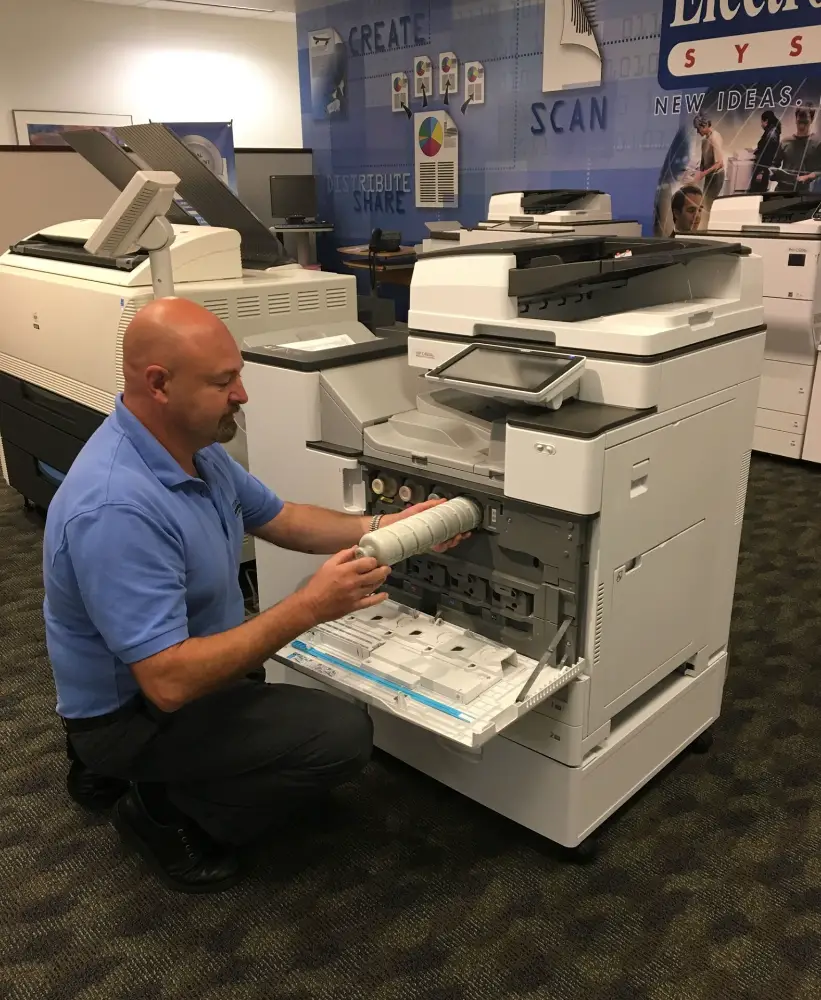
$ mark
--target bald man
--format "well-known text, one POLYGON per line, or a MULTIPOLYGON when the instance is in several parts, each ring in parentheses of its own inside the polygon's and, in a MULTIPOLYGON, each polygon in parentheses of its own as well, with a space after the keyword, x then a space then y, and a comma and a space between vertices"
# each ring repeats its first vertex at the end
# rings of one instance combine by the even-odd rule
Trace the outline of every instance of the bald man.
MULTIPOLYGON (((286 819, 296 807, 355 775, 370 756, 372 729, 368 715, 357 706, 312 688, 264 684, 263 662, 279 648, 317 624, 378 603, 388 571, 371 559, 354 559, 354 545, 369 528, 369 518, 284 502, 234 461, 221 446, 236 434, 236 414, 247 398, 241 381, 242 355, 224 324, 205 309, 184 299, 163 299, 146 306, 129 325, 123 345, 125 389, 115 408, 77 457, 49 509, 44 543, 45 616, 48 648, 57 690, 57 710, 63 721, 73 761, 68 787, 77 800, 117 797, 112 818, 119 832, 169 887, 189 892, 219 891, 234 884, 240 871, 235 850, 286 819), (237 576, 244 533, 294 551, 334 554, 301 590, 247 622, 237 576)), ((429 502, 383 518, 383 525, 429 506, 429 502)))

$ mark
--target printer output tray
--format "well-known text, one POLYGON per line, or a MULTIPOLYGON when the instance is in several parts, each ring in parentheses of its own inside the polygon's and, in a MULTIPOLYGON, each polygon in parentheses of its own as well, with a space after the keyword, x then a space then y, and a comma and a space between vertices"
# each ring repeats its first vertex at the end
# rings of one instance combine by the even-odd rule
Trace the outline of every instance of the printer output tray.
POLYGON ((558 691, 584 670, 587 661, 539 667, 537 662, 485 637, 388 600, 379 605, 310 630, 276 653, 277 660, 347 694, 466 747, 480 747, 535 706, 558 691), (532 677, 533 681, 522 698, 522 690, 532 677))

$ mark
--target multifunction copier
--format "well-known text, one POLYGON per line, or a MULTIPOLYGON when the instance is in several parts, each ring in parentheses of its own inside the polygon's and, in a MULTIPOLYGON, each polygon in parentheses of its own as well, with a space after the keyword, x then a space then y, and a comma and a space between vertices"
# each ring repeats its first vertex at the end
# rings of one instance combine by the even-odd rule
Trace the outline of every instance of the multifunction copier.
POLYGON ((753 446, 757 451, 821 462, 821 383, 817 361, 821 338, 821 193, 770 193, 728 196, 715 200, 711 210, 708 229, 698 236, 742 242, 763 260, 763 290, 767 338, 753 446))
MULTIPOLYGON (((606 237, 496 242, 421 256, 413 273, 407 345, 367 334, 343 342, 329 329, 327 350, 281 348, 251 336, 244 346, 250 469, 286 499, 356 513, 390 512, 433 496, 452 502, 474 527, 468 540, 442 554, 423 550, 390 559, 389 601, 301 635, 269 663, 269 680, 323 685, 370 706, 378 746, 451 787, 568 848, 575 848, 681 749, 699 740, 721 711, 735 576, 764 346, 761 259, 736 243, 606 237)), ((269 607, 306 582, 322 558, 264 547, 256 554, 261 605, 269 607)))
POLYGON ((612 220, 611 196, 603 192, 577 189, 550 189, 518 192, 498 192, 490 196, 488 211, 488 223, 506 222, 515 219, 573 224, 586 221, 591 222, 612 220))
MULTIPOLYGON (((143 250, 114 259, 90 254, 84 247, 100 220, 78 220, 52 226, 17 242, 0 257, 0 468, 6 481, 32 503, 45 508, 83 444, 113 408, 116 394, 123 388, 122 347, 124 332, 137 311, 154 297, 149 256, 143 250)), ((358 328, 355 278, 304 269, 293 263, 276 237, 163 125, 123 127, 121 137, 154 169, 170 169, 178 175, 189 213, 176 204, 168 214, 176 235, 169 252, 177 294, 200 304, 224 321, 240 345, 247 336, 264 331, 271 342, 311 339, 311 330, 337 324, 358 328), (190 211, 216 222, 212 225, 197 225, 190 211)), ((78 134, 77 149, 114 184, 123 189, 139 168, 119 147, 98 133, 78 134)), ((227 447, 239 462, 247 463, 245 439, 242 433, 227 447)), ((244 551, 247 559, 254 553, 250 542, 244 551)))
POLYGON ((488 218, 473 228, 459 227, 447 228, 442 224, 436 224, 436 228, 422 244, 422 252, 453 248, 455 243, 462 247, 485 244, 497 240, 505 241, 516 237, 541 239, 551 235, 561 236, 582 235, 587 236, 610 235, 633 237, 641 235, 641 224, 635 220, 613 220, 610 196, 604 192, 569 189, 498 193, 489 198, 488 218))

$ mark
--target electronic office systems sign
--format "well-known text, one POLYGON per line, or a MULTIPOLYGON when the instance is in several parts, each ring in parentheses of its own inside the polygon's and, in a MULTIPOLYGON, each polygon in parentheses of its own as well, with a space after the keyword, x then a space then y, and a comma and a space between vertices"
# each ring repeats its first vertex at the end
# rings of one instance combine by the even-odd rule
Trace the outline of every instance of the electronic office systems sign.
POLYGON ((806 73, 810 64, 821 62, 821 0, 663 0, 659 61, 659 82, 666 89, 678 90, 701 87, 721 87, 784 77, 791 71, 806 73))

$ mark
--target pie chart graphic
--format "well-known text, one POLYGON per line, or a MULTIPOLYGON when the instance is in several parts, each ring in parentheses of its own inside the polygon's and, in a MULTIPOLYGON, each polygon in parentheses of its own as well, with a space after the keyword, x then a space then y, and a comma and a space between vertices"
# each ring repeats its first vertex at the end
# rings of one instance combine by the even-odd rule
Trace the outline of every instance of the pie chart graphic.
POLYGON ((394 79, 394 91, 399 94, 403 89, 403 83, 402 78, 398 77, 394 79))
POLYGON ((442 147, 444 136, 442 125, 437 118, 431 116, 425 119, 421 124, 418 133, 418 138, 419 146, 423 154, 429 157, 433 157, 437 155, 442 147))
POLYGON ((475 83, 479 80, 480 74, 478 68, 474 66, 471 66, 468 71, 468 81, 471 83, 475 83))
POLYGON ((427 71, 427 65, 423 60, 418 60, 416 66, 416 72, 418 76, 424 76, 427 71))
POLYGON ((445 56, 442 60, 441 66, 442 72, 446 74, 451 72, 453 68, 453 62, 449 56, 445 56))

